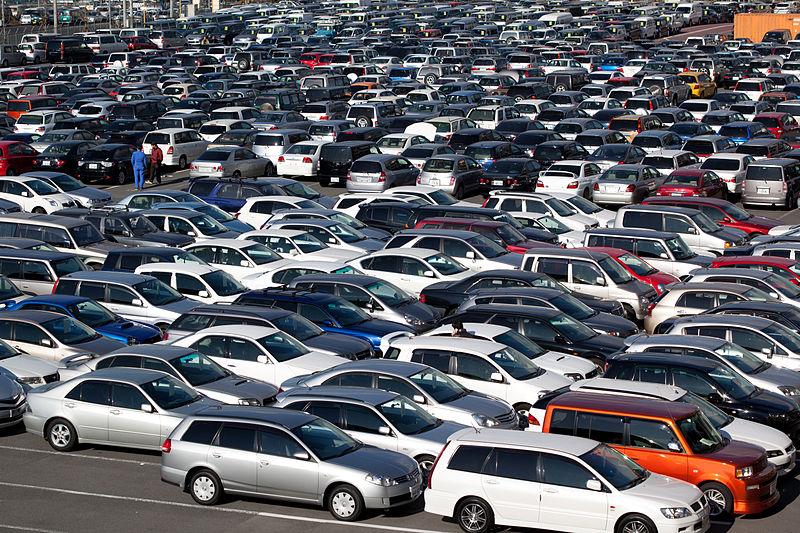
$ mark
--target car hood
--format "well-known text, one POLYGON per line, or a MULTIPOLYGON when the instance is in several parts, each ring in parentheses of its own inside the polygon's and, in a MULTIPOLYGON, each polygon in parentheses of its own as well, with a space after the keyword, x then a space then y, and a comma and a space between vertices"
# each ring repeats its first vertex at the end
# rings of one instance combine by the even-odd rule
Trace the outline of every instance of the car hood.
POLYGON ((403 331, 413 333, 414 329, 410 326, 408 326, 394 322, 378 319, 373 319, 371 320, 367 320, 361 323, 343 328, 370 334, 382 337, 387 334, 399 331, 403 331))
POLYGON ((624 491, 625 496, 634 496, 639 497, 651 504, 658 501, 660 505, 674 507, 688 507, 701 497, 701 492, 696 486, 681 480, 658 474, 651 473, 645 481, 631 488, 624 491))
POLYGON ((83 343, 71 345, 72 348, 78 350, 96 354, 103 355, 124 347, 127 345, 118 341, 101 336, 96 339, 83 343))
POLYGON ((219 222, 229 230, 234 232, 241 233, 252 231, 255 227, 236 219, 224 222, 219 222))
POLYGON ((392 234, 386 231, 376 228, 367 227, 359 230, 371 240, 387 241, 392 235, 392 234))
POLYGON ((595 350, 602 351, 606 353, 611 353, 625 349, 625 343, 623 339, 614 336, 603 334, 599 334, 587 340, 590 349, 595 350))
POLYGON ((95 329, 111 334, 129 337, 133 337, 149 335, 156 335, 160 330, 154 326, 147 325, 140 322, 138 322, 121 318, 113 322, 100 326, 95 329))
POLYGON ((665 286, 669 284, 674 283, 679 281, 679 279, 672 275, 661 272, 655 272, 646 276, 647 279, 654 282, 665 286))
POLYGON ((133 238, 141 241, 159 243, 174 247, 181 247, 194 242, 193 238, 189 236, 177 233, 162 232, 159 231, 153 232, 142 235, 134 236, 133 238))
POLYGON ((25 354, 19 355, 0 360, 0 365, 13 373, 19 377, 40 376, 49 375, 58 371, 59 364, 25 354))
POLYGON ((294 373, 305 374, 327 369, 340 364, 347 362, 348 360, 342 357, 319 352, 312 352, 280 364, 295 369, 294 373))
POLYGON ((796 371, 774 365, 773 365, 763 371, 753 375, 754 378, 758 378, 766 381, 770 383, 780 385, 793 386, 800 389, 800 374, 796 371))
POLYGON ((468 394, 449 403, 445 404, 448 407, 457 408, 472 413, 478 413, 495 418, 501 417, 508 414, 510 409, 509 405, 500 399, 481 393, 471 390, 468 394))
POLYGON ((181 314, 189 311, 202 304, 201 302, 194 300, 189 299, 184 297, 180 300, 159 307, 159 309, 174 313, 181 314))
POLYGON ((516 269, 520 269, 522 262, 523 254, 511 253, 507 253, 502 255, 488 259, 492 262, 510 266, 516 269))
POLYGON ((379 240, 369 238, 351 243, 347 243, 348 245, 365 250, 371 252, 377 251, 383 249, 385 243, 379 240))
POLYGON ((442 421, 442 423, 436 427, 430 430, 420 434, 405 436, 408 438, 414 438, 444 445, 452 434, 467 427, 465 425, 450 421, 442 421))
POLYGON ((703 267, 710 267, 714 257, 698 255, 690 259, 686 259, 679 261, 682 263, 686 263, 703 267))
POLYGON ((326 332, 315 337, 302 341, 306 346, 318 351, 329 352, 335 354, 356 354, 367 351, 371 348, 371 344, 365 340, 356 338, 351 336, 333 332, 326 332))
POLYGON ((766 227, 770 229, 777 227, 781 225, 780 221, 772 218, 760 216, 752 216, 752 217, 743 221, 744 224, 761 226, 766 227))
POLYGON ((111 200, 112 197, 110 193, 97 189, 90 187, 84 187, 67 193, 65 194, 96 200, 111 200))
POLYGON ((105 240, 85 246, 81 247, 84 250, 96 252, 106 254, 111 251, 119 250, 127 247, 121 244, 105 240))
POLYGON ((604 312, 600 312, 582 321, 586 324, 594 329, 600 329, 604 331, 616 331, 624 334, 639 331, 635 323, 623 317, 604 312))
POLYGON ((423 323, 428 325, 437 323, 441 319, 441 315, 434 309, 430 306, 414 299, 394 308, 399 313, 410 315, 423 321, 423 323))
POLYGON ((536 241, 553 243, 557 242, 558 238, 555 234, 546 230, 542 229, 534 228, 524 228, 520 230, 526 238, 536 241))
POLYGON ((336 198, 331 197, 327 196, 321 196, 312 200, 322 205, 326 208, 331 209, 336 202, 336 198))
POLYGON ((718 429, 723 436, 736 440, 758 445, 767 450, 784 450, 793 443, 786 434, 781 431, 759 423, 734 417, 729 424, 718 429))
POLYGON ((565 374, 570 373, 578 373, 583 376, 595 369, 595 365, 591 362, 582 358, 553 351, 548 351, 532 360, 542 368, 552 369, 557 369, 565 374))
POLYGON ((173 415, 178 415, 182 417, 193 415, 209 407, 213 407, 222 405, 222 402, 207 397, 203 397, 199 400, 167 412, 173 415))
POLYGON ((305 254, 299 257, 303 260, 314 261, 333 261, 345 263, 365 254, 356 251, 334 248, 328 248, 325 249, 305 254))
POLYGON ((206 391, 215 392, 232 396, 239 398, 255 398, 261 400, 275 396, 279 390, 276 387, 267 383, 235 375, 230 375, 222 379, 195 387, 201 392, 206 393, 206 391))
POLYGON ((381 449, 368 445, 364 446, 348 454, 328 460, 327 462, 336 465, 390 478, 396 478, 420 471, 416 461, 409 457, 398 453, 381 449))
POLYGON ((764 449, 756 445, 735 440, 731 440, 719 450, 712 453, 704 454, 708 458, 734 465, 752 465, 758 463, 762 456, 766 455, 764 449))

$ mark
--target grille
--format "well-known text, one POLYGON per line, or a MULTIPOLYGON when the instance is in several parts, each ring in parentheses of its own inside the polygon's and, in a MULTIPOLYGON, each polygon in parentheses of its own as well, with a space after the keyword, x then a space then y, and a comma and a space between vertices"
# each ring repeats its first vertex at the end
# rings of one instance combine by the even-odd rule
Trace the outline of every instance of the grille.
POLYGON ((76 205, 74 201, 68 201, 70 202, 66 202, 62 203, 62 206, 66 208, 73 207, 77 206, 76 205))
POLYGON ((518 416, 516 412, 512 410, 510 412, 496 416, 495 419, 502 425, 514 424, 518 421, 518 416))
POLYGON ((706 504, 706 500, 704 495, 701 498, 692 504, 691 503, 691 508, 695 513, 699 513, 706 504))
POLYGON ((753 473, 755 474, 767 468, 768 464, 769 464, 767 459, 766 456, 762 456, 753 466, 753 473))
POLYGON ((393 506, 411 500, 411 493, 410 492, 397 496, 393 496, 389 498, 389 504, 393 506))
POLYGON ((415 470, 405 475, 395 478, 394 481, 399 484, 410 482, 415 482, 419 480, 420 474, 419 470, 415 470))
POLYGON ((44 376, 43 377, 44 382, 47 383, 51 383, 59 380, 59 375, 56 371, 56 373, 44 376))

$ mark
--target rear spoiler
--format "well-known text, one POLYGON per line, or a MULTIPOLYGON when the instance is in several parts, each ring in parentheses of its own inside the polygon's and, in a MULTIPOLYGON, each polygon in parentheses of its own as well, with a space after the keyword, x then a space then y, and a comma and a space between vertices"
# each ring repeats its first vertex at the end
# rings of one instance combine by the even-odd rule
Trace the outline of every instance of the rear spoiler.
POLYGON ((91 353, 81 353, 65 357, 59 361, 61 367, 68 368, 81 365, 99 357, 98 355, 91 353))

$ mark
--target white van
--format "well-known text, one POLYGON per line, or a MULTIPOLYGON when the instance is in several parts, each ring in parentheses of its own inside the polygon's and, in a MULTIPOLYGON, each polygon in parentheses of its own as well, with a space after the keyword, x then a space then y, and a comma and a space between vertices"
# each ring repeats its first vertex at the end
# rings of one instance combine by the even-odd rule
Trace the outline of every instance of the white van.
POLYGON ((128 50, 128 45, 115 35, 105 34, 90 34, 83 38, 84 41, 90 49, 92 49, 95 54, 108 54, 116 52, 124 52, 128 50))
POLYGON ((541 16, 538 20, 548 26, 566 25, 570 24, 573 18, 572 14, 565 12, 556 12, 550 13, 541 16))
POLYGON ((679 3, 676 9, 676 14, 677 14, 683 17, 685 25, 696 25, 700 23, 702 15, 702 5, 697 2, 692 2, 688 3, 679 3))
POLYGON ((148 155, 152 149, 152 144, 156 144, 163 151, 163 166, 176 166, 181 169, 185 168, 205 151, 209 143, 199 135, 196 130, 180 128, 168 128, 148 132, 143 141, 143 151, 148 155))
POLYGON ((59 33, 34 33, 30 34, 24 34, 20 42, 22 44, 26 44, 45 43, 50 40, 60 37, 59 33))

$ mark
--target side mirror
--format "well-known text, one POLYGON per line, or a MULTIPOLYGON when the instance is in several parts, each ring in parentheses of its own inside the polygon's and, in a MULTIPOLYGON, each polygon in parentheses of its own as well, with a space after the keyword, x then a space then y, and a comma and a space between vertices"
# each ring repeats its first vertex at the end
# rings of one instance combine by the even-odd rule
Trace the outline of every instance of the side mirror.
POLYGON ((332 320, 328 320, 326 319, 321 322, 322 325, 328 327, 334 327, 334 324, 332 320))
POLYGON ((307 461, 311 458, 310 457, 308 453, 304 451, 299 451, 301 452, 296 452, 292 454, 293 458, 298 460, 307 461))
POLYGON ((665 259, 669 259, 669 258, 668 254, 664 253, 660 253, 659 256, 660 258, 665 259))
POLYGON ((131 301, 131 305, 141 307, 143 304, 141 299, 136 298, 131 301))
POLYGON ((391 429, 386 426, 382 426, 378 428, 378 431, 380 435, 390 436, 391 434, 391 429))
POLYGON ((558 344, 565 344, 567 343, 566 338, 561 335, 556 335, 552 341, 558 344))
POLYGON ((769 296, 776 299, 779 299, 779 297, 778 293, 774 292, 768 292, 769 296))
POLYGON ((724 399, 721 394, 720 394, 716 392, 712 392, 707 396, 707 400, 711 402, 716 404, 725 402, 724 401, 724 399))
POLYGON ((190 231, 187 232, 187 236, 193 237, 197 237, 196 232, 190 230, 190 231))
POLYGON ((29 197, 31 196, 29 192, 27 191, 22 191, 21 194, 21 196, 25 197, 29 197))
POLYGON ((239 264, 243 267, 250 267, 250 263, 246 260, 241 260, 239 264))
POLYGON ((416 403, 421 404, 425 404, 426 402, 426 400, 424 396, 420 395, 414 395, 412 398, 412 400, 416 403))
POLYGON ((298 250, 294 249, 290 249, 288 253, 289 256, 295 256, 299 254, 298 250))
POLYGON ((52 340, 48 338, 43 338, 40 343, 42 346, 51 347, 54 345, 52 340))
POLYGON ((476 257, 475 252, 470 250, 471 251, 467 251, 465 257, 467 259, 475 259, 476 257))
POLYGON ((602 484, 599 480, 593 479, 586 481, 586 489, 594 491, 598 491, 598 492, 603 490, 602 484))
POLYGON ((435 277, 434 272, 430 270, 427 270, 423 272, 423 276, 426 277, 433 278, 435 277))
POLYGON ((336 239, 332 238, 328 238, 327 241, 328 244, 337 244, 337 243, 336 239))
POLYGON ((148 413, 152 413, 153 412, 153 408, 151 404, 147 403, 143 403, 140 407, 141 411, 148 413))
POLYGON ((365 308, 370 311, 374 311, 375 307, 374 302, 375 301, 371 300, 366 303, 365 308))
POLYGON ((261 355, 257 356, 257 362, 263 364, 270 364, 270 362, 269 358, 265 355, 261 355))
POLYGON ((697 231, 695 227, 688 227, 687 229, 687 233, 692 234, 697 234, 697 231))
POLYGON ((207 298, 210 296, 208 291, 202 290, 198 292, 197 296, 201 298, 207 298))
POLYGON ((769 360, 770 359, 774 356, 774 347, 765 347, 760 350, 762 354, 766 356, 769 360))
POLYGON ((489 378, 491 382, 499 383, 503 383, 504 381, 501 373, 497 372, 493 372, 490 376, 490 378, 489 378))
POLYGON ((606 281, 604 277, 600 276, 597 276, 595 282, 596 280, 596 285, 601 286, 606 286, 606 281))

